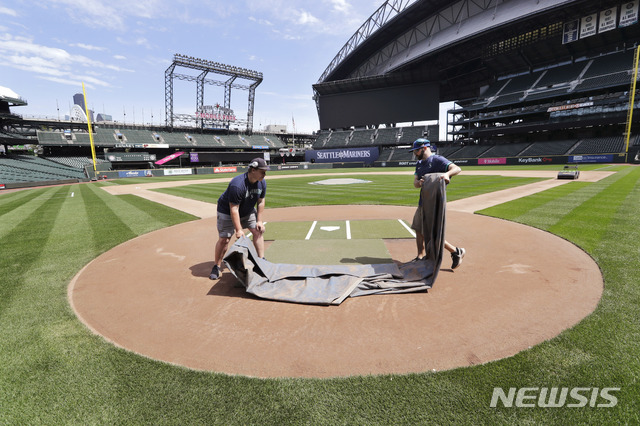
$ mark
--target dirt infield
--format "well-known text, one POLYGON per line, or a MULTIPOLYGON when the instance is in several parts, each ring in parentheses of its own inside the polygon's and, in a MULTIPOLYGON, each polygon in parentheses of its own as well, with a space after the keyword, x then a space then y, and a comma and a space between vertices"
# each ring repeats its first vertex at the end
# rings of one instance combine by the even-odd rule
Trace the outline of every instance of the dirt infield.
MULTIPOLYGON (((447 239, 468 249, 463 265, 455 271, 449 270, 450 260, 446 258, 435 286, 428 293, 370 296, 348 299, 339 306, 313 306, 261 300, 246 294, 243 289, 234 287, 235 280, 226 270, 219 282, 208 280, 215 240, 215 205, 200 206, 207 218, 152 232, 127 242, 96 258, 75 276, 69 286, 69 300, 77 315, 88 327, 116 345, 148 357, 196 369, 259 377, 321 377, 420 372, 473 365, 510 356, 555 336, 578 322, 595 309, 604 287, 599 268, 590 257, 574 245, 554 235, 519 224, 468 213, 468 203, 461 208, 450 202, 447 219, 447 239)), ((266 221, 373 219, 411 219, 415 208, 394 206, 320 206, 265 210, 266 221)), ((416 256, 414 240, 385 240, 385 244, 394 261, 405 262, 416 256)), ((168 203, 177 202, 174 197, 167 196, 168 203)), ((148 188, 129 188, 134 193, 148 188)))

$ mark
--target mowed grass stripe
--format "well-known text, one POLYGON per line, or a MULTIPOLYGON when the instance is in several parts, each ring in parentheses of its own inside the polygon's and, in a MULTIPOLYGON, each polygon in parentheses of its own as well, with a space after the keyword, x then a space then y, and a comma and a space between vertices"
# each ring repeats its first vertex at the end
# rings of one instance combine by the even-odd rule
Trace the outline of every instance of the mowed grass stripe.
POLYGON ((155 228, 159 227, 163 227, 191 220, 200 219, 197 217, 189 214, 154 202, 134 195, 121 195, 116 197, 132 207, 140 211, 144 212, 153 219, 155 228))
MULTIPOLYGON (((83 392, 75 385, 81 381, 91 388, 92 398, 105 398, 116 389, 109 384, 118 373, 111 363, 98 361, 104 350, 113 352, 111 345, 92 335, 78 320, 69 307, 67 299, 67 286, 72 276, 96 255, 93 242, 90 237, 93 224, 81 203, 92 202, 92 196, 87 200, 83 199, 81 193, 77 192, 74 198, 67 197, 61 207, 38 261, 33 264, 24 279, 24 284, 14 300, 8 319, 10 324, 18 325, 12 333, 0 334, 8 349, 1 353, 11 358, 2 365, 9 366, 16 374, 12 377, 21 377, 21 386, 29 389, 27 406, 38 406, 44 414, 48 407, 57 407, 49 414, 55 423, 82 422, 83 392), (73 407, 66 403, 69 398, 79 403, 73 407)), ((24 412, 26 420, 34 413, 24 412)))
POLYGON ((39 208, 43 204, 48 202, 53 196, 60 197, 66 195, 55 195, 56 193, 50 189, 43 189, 31 191, 20 191, 28 196, 22 196, 17 199, 13 199, 8 203, 0 205, 0 239, 13 229, 16 223, 26 219, 34 210, 39 208))
POLYGON ((49 237, 50 232, 65 199, 59 196, 69 193, 69 187, 46 189, 42 195, 47 198, 34 211, 18 223, 14 223, 13 228, 0 239, 2 250, 0 257, 0 269, 2 273, 3 284, 0 288, 0 319, 5 314, 5 310, 12 304, 13 295, 23 286, 26 277, 30 276, 32 265, 38 262, 44 247, 49 237))
MULTIPOLYGON (((113 196, 100 189, 97 185, 87 185, 88 189, 93 195, 96 205, 92 207, 92 213, 97 221, 103 221, 115 223, 115 227, 123 229, 127 228, 131 237, 143 234, 167 225, 193 219, 194 217, 182 212, 167 207, 160 204, 141 200, 134 200, 139 197, 129 196, 113 196), (176 215, 175 219, 171 218, 172 212, 176 215)), ((87 193, 85 190, 85 197, 87 193)))
POLYGON ((91 233, 94 243, 94 248, 97 253, 101 253, 115 246, 121 242, 134 238, 137 235, 128 224, 123 221, 120 216, 125 214, 121 211, 115 213, 110 204, 115 197, 108 194, 100 189, 90 185, 85 185, 81 187, 81 192, 85 202, 86 213, 92 222, 91 233), (109 197, 109 204, 104 200, 109 197))
MULTIPOLYGON (((556 197, 512 219, 512 220, 530 225, 538 228, 547 230, 565 216, 588 200, 596 196, 602 191, 617 181, 620 177, 619 173, 601 181, 587 184, 580 187, 566 196, 561 191, 554 194, 556 197)), ((566 185, 572 185, 575 183, 570 183, 566 185)))
POLYGON ((67 197, 59 203, 61 207, 53 218, 49 234, 39 247, 41 251, 40 256, 33 261, 22 279, 23 284, 15 294, 13 304, 4 312, 9 324, 21 324, 21 327, 6 335, 1 335, 3 343, 14 342, 17 351, 34 338, 28 334, 39 333, 38 340, 51 338, 60 333, 42 331, 55 326, 64 317, 73 324, 77 322, 74 316, 69 313, 66 301, 66 286, 60 284, 69 282, 74 271, 79 269, 93 258, 91 239, 78 237, 90 234, 90 223, 82 207, 83 199, 79 196, 73 198, 67 197), (63 255, 73 252, 73 256, 63 255))
POLYGON ((593 187, 601 187, 600 191, 582 203, 579 209, 574 209, 547 229, 551 232, 573 241, 584 249, 590 252, 605 238, 609 223, 614 217, 620 206, 637 185, 637 177, 631 173, 633 169, 628 169, 604 180, 603 185, 594 184, 593 187), (618 182, 615 191, 608 191, 613 182, 618 182), (591 232, 584 231, 590 228, 591 232), (607 182, 610 178, 612 182, 607 182))
POLYGON ((452 178, 450 183, 447 187, 447 200, 451 201, 506 189, 546 180, 543 178, 507 177, 498 175, 480 176, 464 176, 464 168, 462 173, 452 178))
POLYGON ((573 193, 591 184, 587 182, 573 182, 559 186, 519 199, 516 203, 512 202, 508 202, 503 205, 496 206, 483 211, 482 214, 499 215, 501 218, 518 222, 523 222, 520 218, 535 209, 542 208, 545 204, 558 199, 571 199, 573 193))
POLYGON ((45 189, 24 190, 8 193, 0 193, 0 216, 1 216, 25 204, 29 201, 42 195, 45 191, 45 189))

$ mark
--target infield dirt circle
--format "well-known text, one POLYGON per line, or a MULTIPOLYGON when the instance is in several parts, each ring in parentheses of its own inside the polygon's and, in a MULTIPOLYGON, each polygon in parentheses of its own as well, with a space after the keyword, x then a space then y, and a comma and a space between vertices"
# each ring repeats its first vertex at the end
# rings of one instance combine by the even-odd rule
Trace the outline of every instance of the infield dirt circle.
MULTIPOLYGON (((524 225, 469 213, 463 209, 447 211, 446 239, 467 249, 463 264, 453 272, 450 268, 450 257, 446 256, 434 288, 427 292, 347 298, 340 306, 317 306, 261 300, 234 286, 236 280, 226 269, 218 282, 207 278, 213 264, 213 247, 217 239, 215 218, 210 217, 151 232, 117 246, 86 265, 69 284, 69 300, 77 315, 89 328, 117 346, 151 358, 194 369, 258 377, 334 377, 360 375, 413 373, 468 366, 508 357, 548 339, 573 326, 595 309, 604 286, 598 265, 578 247, 556 236, 524 225)), ((396 206, 321 206, 265 210, 265 221, 388 219, 411 221, 415 208, 396 206)), ((386 247, 394 262, 407 262, 415 256, 415 243, 412 239, 385 240, 386 247)))

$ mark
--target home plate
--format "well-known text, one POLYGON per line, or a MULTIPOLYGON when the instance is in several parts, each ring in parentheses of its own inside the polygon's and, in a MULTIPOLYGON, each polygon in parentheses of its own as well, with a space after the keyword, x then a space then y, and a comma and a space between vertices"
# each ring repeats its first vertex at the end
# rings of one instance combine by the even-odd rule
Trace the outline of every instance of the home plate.
POLYGON ((325 185, 340 185, 351 184, 368 183, 372 182, 368 180, 357 179, 351 178, 336 178, 334 179, 327 179, 319 181, 314 182, 310 182, 310 184, 325 185))
POLYGON ((333 231, 339 230, 341 228, 338 226, 324 226, 320 227, 321 230, 330 232, 333 231))

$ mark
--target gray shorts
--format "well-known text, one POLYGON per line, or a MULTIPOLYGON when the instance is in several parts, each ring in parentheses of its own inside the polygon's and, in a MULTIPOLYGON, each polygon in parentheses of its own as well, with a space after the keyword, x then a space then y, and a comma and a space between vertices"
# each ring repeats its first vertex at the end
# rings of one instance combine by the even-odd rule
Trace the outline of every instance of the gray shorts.
MULTIPOLYGON (((219 234, 219 238, 231 238, 235 233, 235 229, 230 215, 223 213, 217 212, 217 227, 219 234)), ((240 218, 241 224, 243 228, 255 229, 257 225, 256 216, 256 212, 255 210, 247 216, 240 218)))
POLYGON ((414 214, 413 221, 411 227, 414 230, 420 234, 423 234, 422 227, 423 223, 422 222, 421 211, 421 207, 418 207, 415 213, 414 214))

